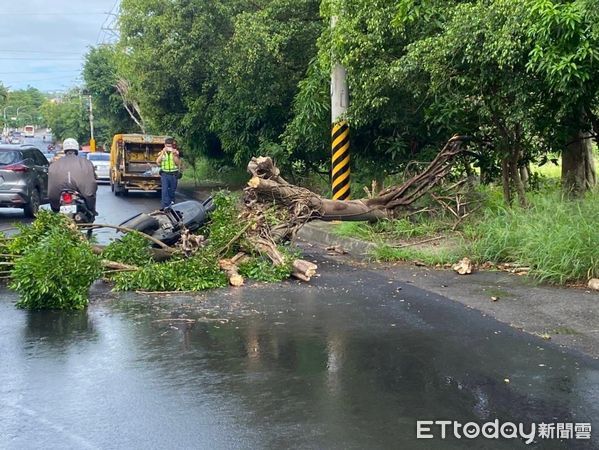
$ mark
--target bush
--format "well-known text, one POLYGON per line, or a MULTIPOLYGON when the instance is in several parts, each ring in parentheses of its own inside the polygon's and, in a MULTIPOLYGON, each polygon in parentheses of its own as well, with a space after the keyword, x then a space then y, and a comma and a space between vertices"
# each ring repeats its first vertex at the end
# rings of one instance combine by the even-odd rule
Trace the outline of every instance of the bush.
POLYGON ((98 257, 94 255, 90 246, 76 231, 65 229, 61 227, 53 227, 35 244, 29 240, 34 231, 44 228, 41 223, 47 218, 42 217, 41 222, 31 227, 33 231, 29 236, 22 236, 21 243, 28 248, 27 253, 17 259, 11 274, 12 281, 9 287, 20 294, 20 299, 17 303, 18 307, 29 309, 83 309, 88 303, 88 293, 90 285, 101 275, 101 265, 98 257))

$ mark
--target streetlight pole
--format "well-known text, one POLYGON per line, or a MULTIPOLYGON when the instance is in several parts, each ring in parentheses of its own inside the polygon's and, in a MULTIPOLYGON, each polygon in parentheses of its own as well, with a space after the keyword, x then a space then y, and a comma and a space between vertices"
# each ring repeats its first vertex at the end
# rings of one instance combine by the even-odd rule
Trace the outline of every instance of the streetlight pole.
POLYGON ((19 120, 18 122, 19 116, 19 110, 22 108, 26 108, 26 105, 22 105, 18 107, 17 106, 16 117, 17 123, 17 127, 19 127, 19 120))
POLYGON ((96 142, 94 136, 93 108, 92 103, 92 94, 88 95, 89 103, 89 110, 90 132, 90 151, 95 153, 96 149, 96 142))
POLYGON ((14 108, 14 106, 5 106, 3 110, 3 136, 7 136, 8 134, 7 118, 6 114, 6 110, 9 108, 14 108))

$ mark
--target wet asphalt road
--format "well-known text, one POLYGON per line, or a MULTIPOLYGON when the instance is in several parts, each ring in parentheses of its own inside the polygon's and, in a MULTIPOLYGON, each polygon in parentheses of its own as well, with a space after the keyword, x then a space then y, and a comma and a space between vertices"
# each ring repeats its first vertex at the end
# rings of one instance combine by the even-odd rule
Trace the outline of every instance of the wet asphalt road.
MULTIPOLYGON (((0 294, 0 448, 16 449, 149 448, 464 448, 507 449, 528 447, 519 440, 454 440, 416 440, 416 420, 454 420, 482 423, 494 420, 529 423, 588 422, 599 428, 599 363, 527 335, 456 303, 376 271, 350 267, 316 256, 322 276, 308 284, 292 281, 275 285, 259 284, 192 295, 114 294, 102 282, 93 286, 91 305, 83 312, 28 312, 14 309, 15 295, 3 289, 0 294)), ((99 209, 113 212, 101 219, 115 223, 142 209, 151 209, 159 200, 145 194, 115 199, 106 187, 100 193, 99 209)), ((532 448, 596 448, 597 441, 537 439, 532 448)))
MULTIPOLYGON (((14 295, 4 291, 0 300, 0 346, 4 360, 0 372, 0 448, 359 448, 525 448, 518 440, 459 441, 455 439, 416 441, 415 420, 449 419, 482 423, 493 420, 521 422, 599 422, 599 363, 517 331, 451 301, 401 282, 390 283, 383 275, 320 260, 322 276, 308 285, 297 282, 218 290, 197 295, 111 294, 103 283, 94 286, 91 306, 84 312, 26 312, 13 308, 14 295)), ((596 442, 539 440, 536 448, 594 448, 596 442)))

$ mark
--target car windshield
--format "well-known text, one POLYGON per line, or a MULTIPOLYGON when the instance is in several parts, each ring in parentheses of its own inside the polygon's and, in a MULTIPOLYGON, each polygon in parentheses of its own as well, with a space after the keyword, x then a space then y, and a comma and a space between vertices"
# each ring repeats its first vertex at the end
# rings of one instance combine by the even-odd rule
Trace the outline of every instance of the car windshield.
POLYGON ((88 155, 88 159, 92 161, 108 161, 110 160, 110 156, 109 154, 95 153, 91 153, 89 154, 88 155))
POLYGON ((1 152, 0 153, 0 165, 2 166, 12 164, 20 160, 21 156, 19 152, 15 151, 3 151, 1 152))

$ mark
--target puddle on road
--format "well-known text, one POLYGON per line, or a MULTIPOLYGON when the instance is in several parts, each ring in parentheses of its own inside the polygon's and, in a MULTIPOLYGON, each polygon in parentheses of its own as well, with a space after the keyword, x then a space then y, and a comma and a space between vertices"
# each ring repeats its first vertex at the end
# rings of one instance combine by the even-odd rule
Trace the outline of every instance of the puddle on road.
MULTIPOLYGON (((327 277, 311 286, 292 283, 276 286, 261 285, 235 290, 221 290, 197 296, 95 293, 96 300, 85 312, 24 312, 14 308, 9 293, 0 302, 0 341, 4 362, 0 372, 1 426, 0 447, 43 446, 47 448, 168 447, 241 448, 287 447, 312 448, 464 448, 464 440, 415 441, 416 420, 502 421, 525 422, 592 422, 598 418, 598 372, 596 363, 574 356, 444 301, 421 300, 422 292, 408 286, 398 291, 394 285, 373 285, 357 277, 344 287, 327 277)), ((472 448, 509 448, 526 447, 519 441, 471 441, 472 448)), ((564 446, 557 440, 543 442, 543 449, 564 446)))

